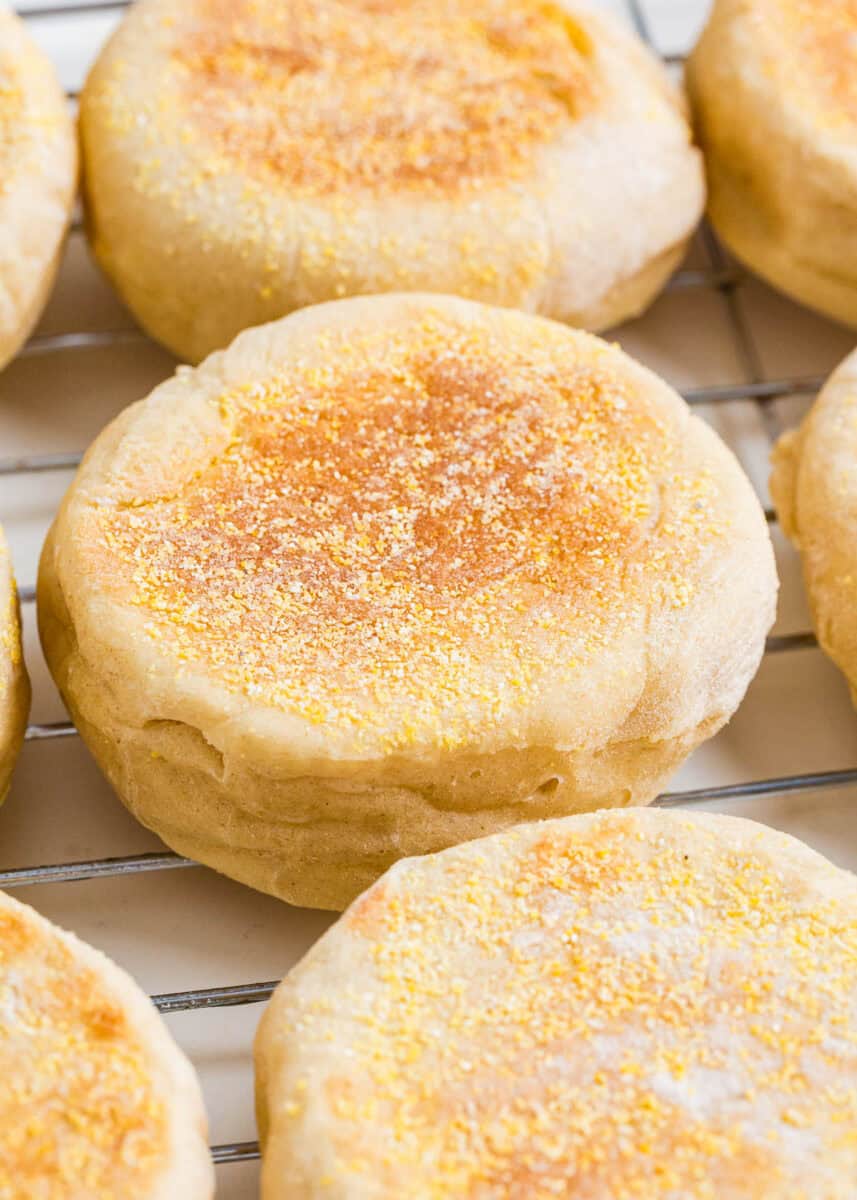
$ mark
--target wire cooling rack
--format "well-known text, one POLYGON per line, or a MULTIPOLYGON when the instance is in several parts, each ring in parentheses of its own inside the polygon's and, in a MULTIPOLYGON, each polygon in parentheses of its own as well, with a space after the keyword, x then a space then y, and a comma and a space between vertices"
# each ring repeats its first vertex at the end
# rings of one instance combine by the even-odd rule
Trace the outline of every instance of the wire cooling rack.
MULTIPOLYGON (((770 376, 739 293, 748 281, 707 229, 703 229, 690 263, 676 273, 668 285, 668 293, 707 293, 718 297, 727 321, 733 356, 742 380, 681 388, 688 403, 715 420, 731 406, 751 404, 769 444, 782 430, 781 400, 815 395, 823 379, 820 374, 770 376)), ((198 864, 169 851, 152 851, 0 870, 0 888, 10 889, 194 869, 198 864)), ((742 802, 761 797, 814 792, 857 784, 857 766, 769 775, 763 778, 675 790, 662 795, 656 803, 666 806, 696 805, 708 802, 742 802)), ((95 350, 117 351, 120 347, 147 342, 146 336, 131 326, 126 328, 37 331, 21 352, 21 358, 37 360, 95 350)), ((213 986, 152 995, 155 1005, 164 1014, 259 1004, 271 995, 276 979, 225 986, 213 986)), ((37 451, 0 455, 0 482, 68 471, 80 462, 80 453, 54 449, 45 434, 45 446, 37 451)), ((60 18, 69 23, 82 16, 117 13, 125 6, 122 0, 84 0, 80 3, 27 5, 22 2, 19 9, 38 36, 39 23, 60 18)), ((650 24, 652 11, 639 0, 627 0, 626 12, 642 38, 678 67, 683 55, 658 46, 650 24)), ((766 649, 767 655, 793 654, 815 648, 815 637, 806 629, 770 636, 766 649)), ((215 1163, 226 1164, 256 1159, 259 1152, 255 1140, 222 1142, 211 1147, 215 1163)), ((30 743, 77 737, 75 727, 67 720, 30 723, 26 736, 30 743)), ((19 580, 21 603, 31 607, 35 597, 31 579, 19 580)), ((681 7, 681 0, 651 0, 656 11, 681 7)), ((646 360, 646 340, 631 348, 646 360)), ((67 89, 72 103, 78 90, 73 82, 67 89)), ((767 508, 768 521, 775 526, 775 514, 767 508)), ((621 9, 622 0, 609 6, 621 9)), ((98 47, 89 46, 89 57, 98 47)))

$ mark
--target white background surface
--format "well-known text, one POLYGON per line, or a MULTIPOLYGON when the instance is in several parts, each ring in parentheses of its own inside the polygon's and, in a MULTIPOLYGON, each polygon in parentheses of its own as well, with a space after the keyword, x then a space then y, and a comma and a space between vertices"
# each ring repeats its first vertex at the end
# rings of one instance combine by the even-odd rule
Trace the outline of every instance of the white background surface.
MULTIPOLYGON (((20 890, 15 894, 112 955, 152 993, 278 978, 329 923, 326 915, 292 909, 199 868, 20 890)), ((122 407, 144 395, 173 369, 172 357, 134 333, 134 325, 88 260, 81 234, 72 235, 58 286, 37 334, 101 330, 128 331, 127 339, 113 346, 41 353, 38 339, 0 377, 0 455, 81 450, 122 407)), ((823 375, 852 348, 852 334, 798 308, 754 280, 741 276, 732 301, 751 335, 750 356, 737 344, 728 296, 703 282, 670 289, 644 318, 615 332, 622 345, 681 388, 748 383, 756 373, 769 380, 823 375)), ((857 766, 857 724, 841 677, 815 648, 769 654, 733 724, 694 756, 671 786, 684 789, 857 766)), ((113 795, 77 738, 26 745, 9 801, 0 814, 0 869, 135 853, 158 848, 159 842, 136 824, 113 795)), ((202 1075, 215 1143, 255 1138, 250 1052, 259 1006, 176 1014, 168 1023, 202 1075)), ((840 863, 857 867, 857 788, 848 786, 712 804, 768 822, 805 838, 840 863)), ((41 538, 71 475, 59 472, 0 479, 0 515, 11 542, 20 586, 33 585, 41 538)), ((31 30, 55 60, 67 89, 78 90, 88 64, 120 13, 113 9, 82 15, 33 17, 31 30)), ((757 405, 743 401, 705 406, 704 412, 737 450, 766 503, 768 435, 757 405)), ((686 49, 702 21, 705 5, 694 0, 641 0, 658 48, 671 56, 686 49)), ((809 628, 795 557, 774 529, 783 588, 777 634, 809 628)), ((65 715, 44 667, 34 631, 33 605, 25 606, 26 648, 34 686, 33 721, 60 721, 65 715)), ((217 1196, 241 1200, 256 1196, 257 1164, 220 1166, 217 1196)), ((808 400, 779 400, 768 410, 783 427, 797 420, 808 400)), ((700 238, 687 266, 708 273, 716 263, 700 238)), ((625 13, 622 0, 608 6, 625 13)))

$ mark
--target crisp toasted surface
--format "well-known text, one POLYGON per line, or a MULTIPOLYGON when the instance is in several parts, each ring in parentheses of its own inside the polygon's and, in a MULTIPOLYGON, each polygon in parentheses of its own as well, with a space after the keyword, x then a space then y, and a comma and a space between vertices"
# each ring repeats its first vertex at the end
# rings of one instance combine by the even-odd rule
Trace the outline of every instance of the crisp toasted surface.
POLYGON ((597 327, 640 309, 666 278, 698 216, 702 201, 701 168, 678 97, 655 62, 629 34, 582 3, 541 0, 320 0, 144 0, 130 11, 86 82, 81 112, 90 229, 96 252, 147 328, 192 361, 227 343, 241 328, 337 296, 407 289, 445 291, 543 312, 597 327), (626 194, 634 194, 635 222, 623 219, 626 194))
POLYGON ((8 550, 3 533, 0 527, 0 803, 5 798, 12 770, 23 740, 30 701, 29 683, 23 659, 17 597, 8 550))
POLYGON ((133 605, 149 622, 149 636, 167 638, 178 661, 202 666, 232 690, 342 734, 355 751, 394 752, 427 742, 453 747, 527 709, 539 691, 546 644, 560 643, 569 664, 604 649, 620 627, 640 625, 640 592, 659 580, 665 605, 681 609, 689 599, 689 564, 724 531, 711 481, 700 471, 678 481, 671 545, 657 535, 660 481, 680 454, 680 411, 661 395, 650 399, 609 348, 553 330, 512 324, 507 338, 477 322, 460 322, 430 308, 387 329, 355 329, 309 341, 310 360, 236 387, 210 397, 230 436, 222 452, 140 507, 89 505, 77 534, 110 598, 133 605))
POLYGON ((527 826, 395 867, 355 903, 280 986, 260 1026, 256 1049, 264 1199, 322 1197, 491 1197, 720 1200, 847 1200, 857 1178, 857 1043, 857 881, 796 841, 750 822, 719 816, 631 809, 527 826))
MULTIPOLYGON (((369 0, 297 0, 249 4, 244 0, 198 0, 181 12, 171 34, 171 61, 190 121, 186 126, 207 148, 214 169, 227 164, 297 194, 323 196, 352 189, 409 189, 456 193, 501 178, 523 176, 537 146, 553 140, 593 102, 597 81, 589 35, 562 6, 539 0, 478 0, 465 6, 458 0, 407 0, 393 4, 369 0)), ((182 119, 165 112, 164 120, 182 119)))
POLYGON ((47 59, 29 38, 20 19, 0 4, 0 367, 12 356, 37 319, 52 282, 73 199, 76 180, 76 143, 64 96, 47 59))
POLYGON ((707 26, 688 64, 688 80, 698 137, 705 153, 709 187, 709 213, 717 230, 735 254, 770 281, 799 300, 851 325, 857 325, 857 273, 852 268, 857 250, 857 160, 853 152, 857 99, 857 8, 853 0, 831 0, 820 5, 809 0, 716 0, 707 26))
POLYGON ((29 908, 0 893, 0 1194, 7 1200, 165 1200, 180 1195, 200 1200, 212 1195, 212 1173, 205 1141, 205 1121, 198 1089, 189 1066, 169 1038, 153 1008, 133 983, 104 957, 48 923, 29 908))
POLYGON ((401 294, 321 305, 245 334, 195 371, 186 368, 120 417, 93 445, 61 509, 41 559, 38 618, 47 659, 77 725, 126 804, 174 848, 291 902, 341 908, 398 857, 432 850, 525 820, 651 800, 684 757, 731 716, 758 664, 773 611, 777 579, 761 507, 730 453, 670 388, 612 346, 545 320, 445 297, 401 294))
POLYGON ((855 696, 857 687, 857 619, 854 602, 857 556, 854 539, 857 532, 857 354, 852 354, 833 372, 800 428, 783 435, 774 452, 771 491, 782 527, 800 551, 813 620, 821 646, 845 673, 855 696))
MULTIPOLYGON (((767 539, 738 527, 737 512, 759 513, 728 452, 667 387, 607 344, 546 322, 441 298, 391 297, 332 305, 246 335, 223 357, 166 385, 101 438, 76 484, 60 521, 68 596, 77 623, 98 608, 121 615, 139 662, 162 656, 179 688, 199 674, 225 695, 290 717, 331 754, 345 758, 580 737, 579 714, 568 722, 558 696, 575 693, 587 670, 644 641, 647 621, 675 627, 707 599, 708 568, 751 539, 761 550, 760 578, 770 580, 767 539)), ((634 653, 624 669, 639 676, 634 653)))

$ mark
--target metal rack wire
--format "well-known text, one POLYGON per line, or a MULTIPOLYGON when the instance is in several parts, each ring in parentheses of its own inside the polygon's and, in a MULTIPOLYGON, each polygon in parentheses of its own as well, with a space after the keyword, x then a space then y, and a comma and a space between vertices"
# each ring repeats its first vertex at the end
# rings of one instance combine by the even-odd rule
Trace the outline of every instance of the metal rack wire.
MULTIPOLYGON (((729 262, 710 230, 702 231, 710 267, 678 271, 667 286, 672 290, 711 289, 723 295, 735 346, 747 383, 695 388, 683 393, 691 406, 752 401, 757 406, 763 426, 771 440, 780 432, 772 402, 787 396, 815 395, 822 381, 817 377, 765 380, 759 355, 736 294, 742 276, 729 262)), ((0 888, 9 889, 197 867, 194 861, 167 851, 0 870, 0 888)), ((664 806, 691 805, 714 800, 731 800, 857 784, 857 767, 850 769, 792 775, 663 794, 655 803, 664 806)), ((151 997, 159 1012, 168 1013, 261 1003, 269 998, 278 981, 274 980, 159 994, 151 997)), ((20 353, 30 358, 59 352, 107 347, 147 340, 142 332, 126 329, 33 336, 20 353)), ((77 466, 81 456, 76 453, 38 453, 0 459, 0 477, 67 470, 77 466)), ((130 0, 82 0, 68 4, 46 4, 22 10, 21 15, 28 20, 123 9, 130 0)), ((260 1156, 257 1142, 234 1142, 212 1146, 212 1157, 217 1164, 246 1161, 260 1156)), ((768 638, 766 653, 796 652, 817 645, 812 632, 768 638)), ((78 735, 70 721, 29 725, 26 736, 29 741, 44 741, 78 735)), ((625 0, 638 34, 657 51, 651 30, 639 0, 625 0)), ((20 587, 21 602, 29 605, 36 598, 33 585, 20 587)), ((681 55, 665 55, 666 62, 680 64, 681 55)), ((766 515, 773 524, 776 515, 769 510, 766 515)))

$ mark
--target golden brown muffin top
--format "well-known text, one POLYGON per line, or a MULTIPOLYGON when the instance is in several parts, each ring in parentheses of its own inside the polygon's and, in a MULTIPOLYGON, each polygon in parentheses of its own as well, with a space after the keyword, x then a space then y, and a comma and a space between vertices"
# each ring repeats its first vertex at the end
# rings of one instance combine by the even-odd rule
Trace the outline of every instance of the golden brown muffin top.
POLYGON ((833 125, 853 123, 857 118, 857 0, 781 0, 766 17, 774 21, 780 37, 787 43, 790 83, 799 94, 812 93, 827 122, 833 125))
POLYGON ((857 1175, 857 885, 800 844, 749 822, 634 809, 526 827, 398 866, 359 900, 282 987, 266 1020, 280 1040, 266 1068, 275 1087, 272 1112, 280 1137, 292 1136, 295 1160, 328 1169, 311 1194, 346 1194, 350 1184, 384 1196, 613 1200, 622 1197, 707 1200, 761 1197, 845 1200, 857 1175))
POLYGON ((197 0, 170 16, 171 76, 185 99, 184 137, 202 142, 212 171, 221 163, 299 195, 325 197, 355 188, 450 193, 522 175, 538 147, 552 140, 591 105, 594 88, 590 39, 574 19, 548 0, 197 0))
MULTIPOLYGON (((227 687, 322 726, 337 725, 372 740, 392 722, 385 749, 407 746, 417 729, 450 746, 463 742, 486 721, 501 728, 538 693, 544 662, 559 652, 566 670, 638 627, 645 611, 684 607, 696 586, 690 563, 721 535, 715 484, 706 468, 682 469, 681 406, 673 394, 647 393, 638 370, 603 342, 510 313, 497 330, 451 318, 432 306, 394 326, 314 333, 275 370, 209 401, 228 430, 228 445, 165 496, 90 507, 76 537, 102 588, 143 615, 148 636, 185 669, 201 669, 227 687)), ((151 460, 171 458, 172 446, 150 446, 151 460)))
POLYGON ((80 962, 64 940, 21 907, 0 896, 0 1194, 7 1200, 67 1200, 72 1197, 100 1200, 126 1200, 147 1195, 168 1151, 166 1119, 161 1101, 156 1098, 144 1050, 122 1007, 112 998, 96 971, 80 962))

